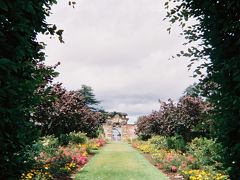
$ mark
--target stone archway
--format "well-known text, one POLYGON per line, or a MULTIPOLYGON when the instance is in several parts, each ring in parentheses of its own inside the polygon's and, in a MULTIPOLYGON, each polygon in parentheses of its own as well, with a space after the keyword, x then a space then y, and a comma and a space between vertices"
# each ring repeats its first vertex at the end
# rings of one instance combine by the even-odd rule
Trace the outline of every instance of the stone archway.
POLYGON ((115 113, 109 113, 109 116, 106 121, 107 122, 102 125, 104 131, 104 135, 106 139, 111 140, 121 141, 120 140, 132 139, 136 137, 135 132, 135 125, 133 124, 127 124, 128 120, 127 115, 126 113, 119 113, 113 112, 115 113))
POLYGON ((121 126, 113 126, 112 129, 112 140, 116 141, 120 141, 122 138, 122 130, 121 126))

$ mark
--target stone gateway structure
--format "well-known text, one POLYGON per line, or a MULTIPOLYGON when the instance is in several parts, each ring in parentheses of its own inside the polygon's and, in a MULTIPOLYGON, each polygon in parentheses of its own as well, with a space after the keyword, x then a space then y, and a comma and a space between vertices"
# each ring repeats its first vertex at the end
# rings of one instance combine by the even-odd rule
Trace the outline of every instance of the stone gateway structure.
POLYGON ((103 124, 103 128, 105 137, 106 138, 110 140, 120 141, 121 140, 133 139, 136 138, 136 137, 135 131, 136 125, 132 124, 127 124, 128 120, 127 115, 126 113, 113 112, 115 113, 109 113, 109 115, 107 119, 105 124, 103 124))

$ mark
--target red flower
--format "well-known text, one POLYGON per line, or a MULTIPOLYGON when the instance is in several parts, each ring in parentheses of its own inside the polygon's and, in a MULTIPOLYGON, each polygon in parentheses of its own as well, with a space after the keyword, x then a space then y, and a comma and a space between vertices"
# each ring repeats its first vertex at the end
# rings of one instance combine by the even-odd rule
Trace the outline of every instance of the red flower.
POLYGON ((171 169, 171 171, 175 173, 176 171, 177 173, 177 169, 178 170, 176 166, 172 166, 171 169))

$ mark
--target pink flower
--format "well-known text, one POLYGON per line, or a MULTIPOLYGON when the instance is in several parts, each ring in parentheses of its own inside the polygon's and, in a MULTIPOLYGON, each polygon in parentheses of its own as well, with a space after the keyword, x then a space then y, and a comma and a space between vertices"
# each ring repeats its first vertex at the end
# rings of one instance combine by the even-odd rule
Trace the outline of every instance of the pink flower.
POLYGON ((80 163, 83 165, 87 163, 87 158, 83 156, 82 155, 79 159, 80 163))
POLYGON ((105 140, 103 139, 98 139, 96 143, 97 143, 98 146, 103 146, 105 144, 105 140))
POLYGON ((177 170, 178 170, 176 166, 172 166, 171 169, 172 172, 177 172, 177 170))
POLYGON ((78 153, 79 154, 77 154, 73 156, 72 155, 72 160, 76 163, 80 165, 83 165, 87 163, 87 158, 78 153))

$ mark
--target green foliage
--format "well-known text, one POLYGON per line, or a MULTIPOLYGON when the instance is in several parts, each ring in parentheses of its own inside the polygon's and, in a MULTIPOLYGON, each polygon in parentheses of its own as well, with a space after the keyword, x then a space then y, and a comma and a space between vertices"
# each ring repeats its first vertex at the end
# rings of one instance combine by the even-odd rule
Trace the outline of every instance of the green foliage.
POLYGON ((85 133, 77 132, 73 131, 75 132, 70 132, 68 136, 69 138, 69 143, 76 144, 82 144, 86 143, 87 139, 86 135, 85 133))
POLYGON ((166 142, 168 149, 172 149, 177 150, 185 151, 185 148, 186 144, 183 138, 182 137, 182 136, 175 135, 175 136, 168 137, 166 138, 166 142))
POLYGON ((165 136, 154 136, 148 140, 150 143, 154 145, 154 148, 159 149, 166 149, 167 147, 167 141, 165 136))
POLYGON ((184 142, 180 136, 167 137, 161 136, 153 136, 148 142, 142 141, 134 141, 132 145, 144 153, 149 153, 154 161, 157 168, 167 171, 181 174, 185 176, 183 177, 189 178, 193 172, 196 175, 192 176, 198 179, 208 179, 214 177, 213 179, 227 179, 228 176, 221 162, 224 151, 223 146, 214 140, 205 138, 196 138, 190 142, 187 146, 187 152, 183 152, 186 150, 183 146, 184 142), (180 150, 184 149, 184 151, 180 150))
MULTIPOLYGON (((86 151, 88 147, 88 144, 86 144, 87 138, 85 134, 78 132, 72 132, 67 135, 68 139, 63 142, 66 143, 70 143, 66 146, 60 146, 64 143, 57 138, 52 135, 50 136, 46 136, 42 137, 30 147, 29 147, 25 153, 26 154, 33 159, 35 159, 33 166, 22 174, 21 179, 69 179, 70 175, 73 171, 81 166, 85 165, 87 162, 87 155, 88 155, 86 151)), ((99 147, 104 145, 105 141, 102 139, 95 139, 95 145, 99 147), (96 144, 100 142, 102 144, 96 144)))
POLYGON ((56 155, 57 150, 60 144, 59 145, 59 141, 58 138, 54 137, 53 135, 49 135, 49 136, 40 137, 42 138, 37 142, 37 146, 38 146, 40 152, 44 152, 45 153, 49 155, 47 156, 52 156, 56 155))
POLYGON ((189 86, 185 89, 184 94, 186 96, 196 97, 200 97, 201 95, 201 89, 199 84, 195 83, 189 86))
POLYGON ((231 166, 231 179, 237 179, 240 177, 240 173, 239 169, 240 165, 240 153, 239 149, 240 143, 240 125, 239 121, 240 117, 240 60, 240 47, 239 43, 240 35, 240 27, 239 23, 240 11, 240 5, 239 0, 227 0, 223 1, 215 0, 201 0, 192 0, 174 1, 170 0, 165 3, 165 6, 168 10, 166 17, 172 23, 178 22, 183 29, 183 34, 187 40, 187 44, 191 47, 185 52, 181 52, 177 55, 191 58, 192 63, 189 66, 195 62, 202 62, 195 70, 195 77, 200 77, 203 91, 205 91, 205 95, 214 105, 214 123, 218 140, 223 143, 227 150, 223 161, 226 165, 226 168, 231 166), (188 23, 188 19, 194 19, 195 23, 188 23), (202 68, 206 72, 206 76, 201 72, 202 68), (188 44, 193 42, 195 45, 188 44), (196 44, 201 45, 196 47, 196 44))
POLYGON ((68 134, 62 134, 57 138, 59 139, 59 143, 61 146, 65 146, 69 144, 70 139, 68 134))
POLYGON ((197 160, 197 165, 202 169, 207 169, 212 168, 212 170, 222 169, 222 163, 220 163, 222 160, 224 153, 224 149, 222 145, 214 140, 205 138, 196 138, 190 142, 187 147, 188 151, 188 153, 194 156, 197 160))
MULTIPOLYGON (((70 144, 82 144, 86 143, 88 138, 87 137, 85 133, 77 132, 73 131, 68 134, 61 134, 58 138, 54 138, 53 143, 55 140, 57 147, 58 146, 60 145, 62 146, 66 146, 70 144), (58 141, 56 142, 55 139, 56 140, 58 141)), ((52 135, 50 136, 44 136, 45 140, 46 138, 49 139, 51 137, 55 137, 52 135)))
POLYGON ((38 134, 31 116, 34 108, 42 99, 38 94, 37 89, 42 86, 45 86, 56 74, 52 68, 48 68, 43 64, 45 54, 43 52, 44 47, 43 43, 37 42, 36 37, 38 33, 49 33, 52 35, 57 34, 61 38, 62 31, 57 30, 56 26, 54 25, 47 24, 45 20, 50 13, 51 7, 57 1, 53 0, 41 0, 37 1, 29 0, 17 0, 15 1, 1 0, 0 5, 0 85, 0 115, 1 119, 0 126, 0 150, 0 159, 1 163, 0 168, 0 179, 19 178, 20 174, 27 168, 25 156, 23 155, 25 147, 29 145, 37 138, 38 134))
POLYGON ((181 136, 176 135, 171 137, 159 136, 154 136, 146 142, 147 141, 134 141, 132 144, 133 147, 138 149, 144 153, 149 153, 154 161, 157 168, 162 169, 165 171, 177 172, 181 174, 186 178, 192 177, 198 179, 208 179, 214 177, 213 179, 229 179, 226 170, 221 162, 224 154, 224 149, 222 145, 214 140, 205 138, 196 138, 191 141, 185 148, 184 146, 186 145, 181 136), (191 174, 194 173, 195 175, 191 174))
POLYGON ((139 136, 138 134, 138 139, 140 140, 147 141, 150 137, 151 139, 151 135, 149 134, 140 134, 139 136))
POLYGON ((166 149, 164 150, 171 149, 176 150, 185 151, 185 148, 186 144, 184 140, 181 136, 177 135, 173 136, 168 136, 170 137, 161 136, 154 136, 148 140, 149 143, 153 145, 155 149, 166 149))
POLYGON ((80 90, 79 91, 83 97, 84 99, 84 103, 90 107, 95 106, 93 105, 97 105, 101 102, 97 100, 96 100, 94 92, 93 94, 93 90, 90 86, 84 85, 82 85, 80 90))
POLYGON ((51 161, 51 164, 48 169, 48 172, 53 175, 53 179, 60 179, 64 177, 68 177, 69 176, 71 171, 70 171, 67 169, 62 167, 66 166, 66 164, 71 162, 71 158, 66 156, 58 156, 58 157, 51 161))

